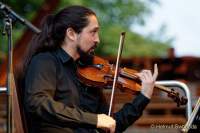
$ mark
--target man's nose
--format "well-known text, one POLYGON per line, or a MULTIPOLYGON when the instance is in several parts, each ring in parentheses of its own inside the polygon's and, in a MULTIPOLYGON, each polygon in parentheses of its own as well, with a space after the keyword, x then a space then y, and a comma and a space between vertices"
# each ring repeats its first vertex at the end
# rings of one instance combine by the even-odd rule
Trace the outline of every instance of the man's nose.
POLYGON ((97 44, 100 43, 99 35, 98 34, 95 38, 95 40, 94 40, 97 44))

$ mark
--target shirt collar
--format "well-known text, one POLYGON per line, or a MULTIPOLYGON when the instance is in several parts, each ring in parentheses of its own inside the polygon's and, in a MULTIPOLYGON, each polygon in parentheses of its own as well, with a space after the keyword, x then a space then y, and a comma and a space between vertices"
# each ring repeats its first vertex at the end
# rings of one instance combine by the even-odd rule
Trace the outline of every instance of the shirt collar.
POLYGON ((73 60, 71 56, 61 48, 60 47, 57 51, 57 54, 60 59, 61 59, 62 63, 65 63, 71 60, 73 60))

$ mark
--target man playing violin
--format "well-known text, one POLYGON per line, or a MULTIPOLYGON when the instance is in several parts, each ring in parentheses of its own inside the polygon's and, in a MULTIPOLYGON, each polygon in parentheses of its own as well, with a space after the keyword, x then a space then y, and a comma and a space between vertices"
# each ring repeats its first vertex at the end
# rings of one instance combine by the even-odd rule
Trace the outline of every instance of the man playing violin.
POLYGON ((94 51, 100 41, 98 33, 100 29, 96 14, 91 10, 82 6, 71 6, 63 9, 54 15, 48 15, 44 20, 41 27, 42 32, 38 35, 34 36, 30 44, 24 64, 24 98, 23 100, 30 133, 93 133, 105 131, 110 131, 111 133, 118 132, 122 132, 139 118, 150 100, 153 92, 154 84, 158 74, 157 66, 155 65, 153 75, 150 70, 144 70, 137 74, 140 78, 142 83, 140 92, 133 101, 124 105, 122 109, 114 113, 112 117, 108 116, 108 106, 105 102, 101 89, 95 89, 92 87, 88 87, 79 82, 76 74, 77 66, 77 62, 81 60, 84 62, 90 52, 94 51))

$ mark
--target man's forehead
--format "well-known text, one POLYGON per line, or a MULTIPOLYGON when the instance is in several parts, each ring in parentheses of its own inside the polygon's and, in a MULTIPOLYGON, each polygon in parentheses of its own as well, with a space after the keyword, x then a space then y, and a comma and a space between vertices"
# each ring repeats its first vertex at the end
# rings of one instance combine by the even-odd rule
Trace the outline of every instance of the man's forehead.
POLYGON ((97 19, 96 16, 92 15, 93 16, 89 16, 88 20, 89 18, 89 26, 91 24, 97 26, 95 27, 99 27, 99 24, 97 19))

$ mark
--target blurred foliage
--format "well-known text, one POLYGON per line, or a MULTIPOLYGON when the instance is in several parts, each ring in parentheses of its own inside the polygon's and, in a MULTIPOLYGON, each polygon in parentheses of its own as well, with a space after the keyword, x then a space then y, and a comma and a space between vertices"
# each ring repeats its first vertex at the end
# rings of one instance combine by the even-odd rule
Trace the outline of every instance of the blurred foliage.
MULTIPOLYGON (((10 7, 11 9, 24 18, 30 21, 32 21, 31 20, 37 12, 35 12, 39 9, 42 4, 44 0, 32 1, 34 0, 1 0, 1 2, 2 2, 10 7)), ((2 13, 0 11, 0 60, 6 56, 8 48, 7 40, 7 36, 3 36, 2 34, 4 27, 4 22, 2 13)), ((25 27, 18 22, 13 22, 13 35, 12 33, 13 44, 20 38, 24 31, 26 27, 25 27)))
MULTIPOLYGON (((82 5, 86 6, 94 10, 97 14, 100 24, 101 29, 100 32, 101 43, 100 44, 96 51, 97 54, 107 56, 112 56, 117 54, 118 47, 120 34, 124 30, 126 33, 125 43, 123 53, 123 57, 138 56, 166 56, 167 50, 170 46, 172 40, 171 38, 167 39, 159 38, 161 34, 165 33, 155 33, 154 36, 143 36, 132 31, 131 30, 131 25, 145 25, 145 18, 149 16, 152 12, 150 8, 152 4, 159 4, 159 0, 61 0, 59 5, 58 10, 66 6, 75 4, 82 5)), ((26 19, 31 20, 37 12, 36 11, 41 7, 44 0, 39 0, 35 1, 31 0, 6 0, 5 4, 9 5, 15 11, 26 19)), ((21 24, 16 24, 13 29, 13 39, 15 43, 23 32, 25 26, 19 25, 21 24)), ((0 35, 0 50, 5 52, 7 48, 5 44, 7 39, 2 39, 2 35, 0 35)), ((3 23, 1 20, 0 25, 1 32, 3 28, 3 23)), ((1 56, 3 52, 0 52, 0 58, 1 56)), ((2 21, 2 15, 1 18, 2 21)))

